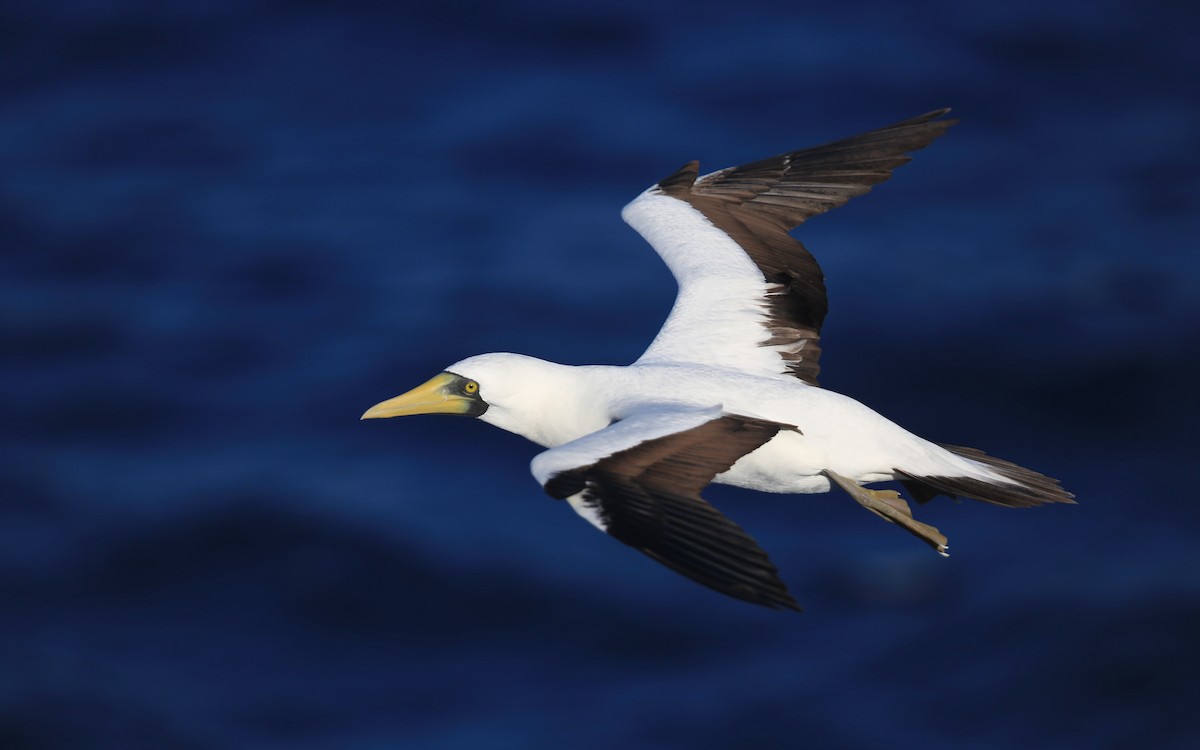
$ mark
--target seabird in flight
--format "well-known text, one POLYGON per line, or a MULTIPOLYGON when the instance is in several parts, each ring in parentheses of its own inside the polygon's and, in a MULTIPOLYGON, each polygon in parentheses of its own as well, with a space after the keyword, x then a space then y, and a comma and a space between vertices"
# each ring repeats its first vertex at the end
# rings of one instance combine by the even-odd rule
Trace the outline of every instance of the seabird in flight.
POLYGON ((906 501, 895 491, 862 486, 897 479, 919 504, 940 494, 1013 507, 1074 502, 1055 480, 973 449, 933 443, 911 433, 853 399, 818 386, 819 332, 828 307, 822 272, 812 255, 789 232, 807 220, 865 193, 954 124, 941 110, 849 138, 700 176, 695 160, 646 190, 623 209, 622 216, 659 254, 678 282, 678 295, 666 322, 643 355, 630 366, 565 366, 510 352, 467 357, 413 390, 369 408, 363 419, 433 413, 473 416, 547 448, 532 460, 531 471, 551 497, 561 499, 592 525, 683 575, 730 596, 769 607, 799 609, 765 552, 744 530, 700 497, 710 481, 773 493, 821 493, 837 486, 868 510, 911 533, 945 556, 948 539, 936 528, 915 519, 906 501))

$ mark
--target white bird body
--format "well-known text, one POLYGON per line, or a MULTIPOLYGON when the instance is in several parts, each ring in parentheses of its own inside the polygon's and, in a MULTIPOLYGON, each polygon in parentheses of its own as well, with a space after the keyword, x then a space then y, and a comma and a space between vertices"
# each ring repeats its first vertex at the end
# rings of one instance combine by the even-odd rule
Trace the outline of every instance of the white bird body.
POLYGON ((1013 507, 1072 501, 1053 479, 971 449, 939 445, 918 437, 853 399, 818 387, 819 334, 827 309, 823 275, 815 259, 789 232, 804 221, 866 192, 951 126, 943 110, 847 139, 700 176, 693 161, 642 193, 624 208, 621 216, 655 249, 680 287, 669 317, 642 356, 632 366, 565 366, 518 354, 494 353, 465 358, 420 387, 370 408, 363 418, 446 412, 476 417, 547 448, 532 461, 531 471, 550 496, 564 500, 591 524, 682 574, 729 595, 767 606, 797 608, 767 556, 750 536, 699 496, 710 481, 772 493, 819 493, 838 485, 860 504, 946 554, 947 540, 937 529, 915 520, 906 502, 895 491, 866 489, 863 484, 898 479, 920 503, 943 493, 1013 507))
POLYGON ((474 356, 448 367, 448 371, 482 383, 480 396, 491 405, 478 419, 552 449, 587 436, 641 411, 666 408, 711 409, 796 426, 796 431, 781 431, 761 447, 738 459, 730 469, 715 476, 714 482, 766 492, 803 494, 828 492, 831 482, 821 473, 827 469, 862 483, 892 480, 898 467, 915 476, 966 474, 987 481, 1009 482, 1000 474, 919 437, 848 396, 809 385, 787 375, 768 376, 688 363, 647 363, 624 366, 595 365, 568 366, 513 353, 495 353, 474 356))

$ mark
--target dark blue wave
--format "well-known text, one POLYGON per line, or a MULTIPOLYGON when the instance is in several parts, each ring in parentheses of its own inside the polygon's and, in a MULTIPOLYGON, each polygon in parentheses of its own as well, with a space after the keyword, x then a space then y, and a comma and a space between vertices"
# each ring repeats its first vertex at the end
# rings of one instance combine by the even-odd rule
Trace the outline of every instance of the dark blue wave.
POLYGON ((1200 670, 1200 511, 1190 492, 1198 363, 1200 110, 1195 10, 1183 3, 829 4, 816 7, 777 2, 655 4, 213 2, 13 2, 0 7, 0 451, 0 748, 288 748, 1193 747, 1200 737, 1191 703, 1200 670), (691 158, 709 170, 858 132, 948 104, 962 123, 884 186, 800 231, 827 273, 832 310, 824 333, 823 380, 933 440, 976 446, 1062 478, 1081 504, 1019 512, 938 501, 921 513, 951 536, 953 557, 945 561, 836 496, 766 497, 714 487, 709 496, 768 548, 806 612, 798 616, 757 610, 697 587, 594 532, 542 492, 526 471, 535 447, 465 419, 359 423, 363 410, 477 351, 514 350, 571 363, 632 361, 657 329, 674 292, 668 272, 617 216, 622 203, 691 158))

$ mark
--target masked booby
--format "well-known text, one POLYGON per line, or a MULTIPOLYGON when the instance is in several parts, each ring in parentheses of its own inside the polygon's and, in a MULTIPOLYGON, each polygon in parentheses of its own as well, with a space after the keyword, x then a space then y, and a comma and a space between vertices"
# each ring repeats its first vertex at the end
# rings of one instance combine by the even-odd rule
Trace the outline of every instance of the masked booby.
POLYGON ((484 354, 461 360, 419 387, 369 408, 362 419, 438 413, 475 417, 547 448, 532 460, 532 473, 551 497, 562 500, 595 527, 687 577, 730 596, 769 607, 799 609, 767 555, 748 533, 700 497, 710 481, 773 493, 821 493, 836 485, 867 509, 947 555, 947 539, 937 528, 917 521, 899 493, 862 485, 897 479, 919 504, 943 493, 1010 507, 1074 502, 1056 480, 973 449, 933 443, 911 433, 853 399, 818 386, 819 332, 828 307, 822 273, 814 257, 789 232, 808 219, 869 191, 955 123, 941 110, 849 138, 700 176, 694 160, 646 190, 623 209, 622 216, 658 253, 678 282, 678 295, 666 322, 642 356, 630 366, 566 366, 512 353, 484 354))

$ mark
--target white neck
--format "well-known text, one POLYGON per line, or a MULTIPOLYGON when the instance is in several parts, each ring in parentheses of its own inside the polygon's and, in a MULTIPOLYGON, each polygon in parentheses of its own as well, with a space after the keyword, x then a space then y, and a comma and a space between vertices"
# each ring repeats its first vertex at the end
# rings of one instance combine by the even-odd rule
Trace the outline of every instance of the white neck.
POLYGON ((465 360, 446 369, 480 382, 480 397, 490 406, 479 419, 545 447, 554 447, 605 427, 612 421, 604 391, 601 371, 615 369, 601 366, 574 366, 562 365, 523 355, 501 353, 481 355, 465 360))

